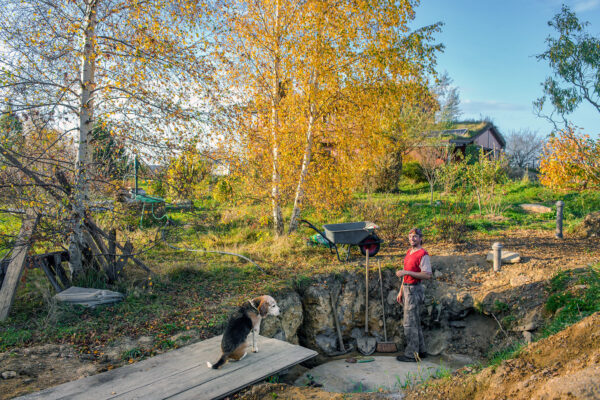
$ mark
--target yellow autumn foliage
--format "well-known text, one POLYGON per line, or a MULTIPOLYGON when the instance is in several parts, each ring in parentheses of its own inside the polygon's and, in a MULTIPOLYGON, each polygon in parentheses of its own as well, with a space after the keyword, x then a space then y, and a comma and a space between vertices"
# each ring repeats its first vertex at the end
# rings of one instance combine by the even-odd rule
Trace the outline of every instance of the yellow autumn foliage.
POLYGON ((600 139, 593 140, 589 135, 576 133, 572 127, 558 132, 555 136, 550 138, 546 144, 540 160, 540 182, 546 186, 557 189, 600 189, 600 139))

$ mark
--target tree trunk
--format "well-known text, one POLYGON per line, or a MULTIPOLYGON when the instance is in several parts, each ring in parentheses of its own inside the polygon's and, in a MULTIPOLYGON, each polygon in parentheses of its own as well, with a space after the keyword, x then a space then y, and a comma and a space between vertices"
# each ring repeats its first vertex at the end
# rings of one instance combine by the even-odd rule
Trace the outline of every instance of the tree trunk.
POLYGON ((71 220, 71 227, 72 231, 69 240, 69 266, 73 278, 83 271, 82 253, 85 243, 83 232, 83 222, 85 214, 85 202, 87 198, 88 183, 87 179, 88 155, 88 137, 93 125, 93 98, 95 63, 95 37, 97 0, 89 0, 86 5, 86 15, 84 26, 83 49, 81 59, 81 82, 79 122, 79 135, 77 155, 75 170, 76 174, 71 220))
POLYGON ((283 234, 284 230, 280 201, 280 178, 278 154, 279 118, 279 107, 281 99, 280 90, 280 53, 279 49, 280 45, 279 26, 279 0, 276 3, 275 28, 274 26, 275 47, 274 64, 271 105, 272 123, 271 129, 273 142, 272 147, 273 162, 272 167, 272 199, 274 226, 275 233, 278 237, 283 234))
POLYGON ((312 154, 313 135, 315 119, 315 107, 314 102, 311 102, 310 107, 310 113, 307 131, 307 139, 300 176, 298 182, 288 233, 292 233, 297 229, 299 217, 301 211, 301 207, 305 192, 304 189, 304 185, 311 160, 312 154))
POLYGON ((434 185, 431 181, 430 184, 430 205, 434 204, 433 203, 434 186, 434 185))

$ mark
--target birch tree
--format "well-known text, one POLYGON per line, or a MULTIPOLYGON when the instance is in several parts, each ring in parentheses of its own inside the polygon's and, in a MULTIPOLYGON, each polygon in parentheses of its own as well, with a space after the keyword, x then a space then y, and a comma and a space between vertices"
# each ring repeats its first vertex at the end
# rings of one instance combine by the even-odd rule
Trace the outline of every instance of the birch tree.
MULTIPOLYGON (((392 84, 405 90, 401 95, 407 102, 416 98, 411 91, 427 86, 426 74, 433 72, 435 53, 439 48, 428 43, 437 26, 413 32, 409 32, 408 23, 414 16, 414 1, 340 1, 336 2, 285 0, 221 1, 222 24, 228 27, 222 38, 224 70, 233 87, 237 87, 237 100, 245 114, 239 120, 252 118, 252 123, 240 122, 240 135, 245 153, 245 173, 252 164, 260 176, 266 176, 265 166, 269 164, 270 176, 269 186, 275 232, 279 235, 283 233, 282 205, 293 200, 293 208, 288 232, 295 231, 306 196, 316 201, 338 204, 351 193, 355 172, 368 165, 369 157, 375 155, 372 146, 377 140, 365 92, 372 92, 371 101, 381 85, 392 84)), ((265 179, 254 184, 257 191, 264 190, 265 179)))
MULTIPOLYGON (((70 169, 73 173, 73 189, 67 201, 59 202, 71 210, 68 225, 71 273, 75 275, 81 272, 82 227, 90 186, 89 134, 96 120, 110 126, 111 135, 119 135, 132 152, 151 154, 155 159, 170 154, 178 144, 184 144, 200 134, 211 104, 208 95, 211 82, 205 40, 199 33, 206 32, 197 25, 203 11, 194 1, 132 0, 71 0, 43 1, 0 0, 0 96, 14 114, 34 112, 38 122, 34 129, 51 128, 60 133, 56 143, 75 138, 76 156, 70 169)), ((2 154, 14 160, 23 156, 4 146, 2 154)))
MULTIPOLYGON (((250 124, 243 122, 237 127, 242 129, 240 133, 245 149, 251 149, 252 145, 246 139, 257 141, 269 149, 270 154, 259 162, 270 166, 270 196, 275 234, 280 235, 285 231, 281 207, 281 140, 282 120, 281 111, 286 95, 286 84, 290 82, 293 65, 292 55, 295 44, 293 40, 297 26, 298 14, 303 2, 284 0, 224 0, 215 2, 221 16, 216 21, 217 25, 227 26, 219 37, 218 43, 222 50, 221 55, 224 61, 222 73, 227 77, 233 97, 232 102, 241 103, 242 119, 252 116, 256 121, 250 124)), ((246 154, 251 157, 256 156, 250 151, 246 154)))
MULTIPOLYGON (((351 130, 358 129, 362 137, 376 139, 378 133, 385 130, 378 118, 373 106, 381 101, 396 104, 399 98, 407 109, 417 93, 427 89, 427 73, 434 73, 435 52, 441 48, 431 44, 432 35, 439 27, 435 25, 410 32, 408 22, 414 18, 414 2, 393 2, 382 0, 377 1, 339 2, 332 4, 320 2, 307 3, 307 10, 302 19, 307 25, 307 32, 300 48, 299 70, 304 72, 304 79, 299 79, 299 91, 304 94, 308 118, 305 130, 306 138, 301 169, 298 175, 289 231, 294 231, 297 227, 311 160, 314 133, 322 115, 336 115, 339 123, 343 118, 340 114, 343 110, 347 111, 354 123, 344 126, 346 139, 352 136, 351 130), (343 108, 339 103, 347 103, 343 108)), ((364 167, 383 154, 375 150, 381 148, 371 141, 370 146, 371 152, 361 154, 364 167)))

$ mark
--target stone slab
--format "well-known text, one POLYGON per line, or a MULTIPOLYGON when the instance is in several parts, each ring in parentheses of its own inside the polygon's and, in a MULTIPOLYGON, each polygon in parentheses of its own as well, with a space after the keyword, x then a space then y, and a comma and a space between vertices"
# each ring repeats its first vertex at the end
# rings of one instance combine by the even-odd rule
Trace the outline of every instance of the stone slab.
POLYGON ((371 362, 349 364, 343 359, 335 360, 318 366, 306 372, 295 381, 295 386, 306 386, 310 381, 307 375, 311 375, 316 383, 324 385, 320 388, 328 392, 345 393, 356 393, 382 390, 396 392, 406 387, 409 380, 416 380, 423 381, 442 368, 441 364, 428 359, 417 363, 400 362, 393 356, 372 356, 376 359, 371 362))
POLYGON ((551 208, 540 204, 521 204, 520 207, 526 211, 536 213, 549 213, 553 211, 551 208))

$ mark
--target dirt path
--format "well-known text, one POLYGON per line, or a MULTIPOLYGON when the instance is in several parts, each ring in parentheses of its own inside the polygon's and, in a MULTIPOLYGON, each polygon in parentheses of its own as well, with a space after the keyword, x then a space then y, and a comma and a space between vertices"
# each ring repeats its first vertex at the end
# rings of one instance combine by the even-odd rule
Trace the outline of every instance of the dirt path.
MULTIPOLYGON (((525 316, 527 312, 543 303, 545 296, 544 283, 558 271, 579 268, 600 261, 600 241, 596 239, 584 239, 569 237, 562 240, 555 239, 551 231, 525 230, 507 231, 496 237, 477 237, 467 245, 435 244, 426 246, 430 253, 448 260, 449 272, 440 277, 470 291, 475 299, 482 301, 501 300, 513 308, 518 316, 525 316), (500 241, 506 250, 521 253, 522 263, 504 266, 501 274, 492 273, 490 265, 479 262, 468 263, 471 256, 479 260, 489 252, 494 241, 500 241), (451 262, 453 256, 468 261, 459 265, 451 262), (493 297, 485 299, 489 293, 494 293, 493 297)), ((411 396, 425 395, 440 398, 469 398, 466 393, 477 394, 476 398, 498 398, 498 393, 506 393, 508 398, 544 398, 544 393, 555 391, 565 398, 569 395, 561 388, 573 386, 572 393, 580 398, 588 398, 584 388, 589 387, 596 396, 600 396, 595 386, 599 382, 600 344, 599 318, 597 314, 587 322, 583 322, 571 328, 571 334, 582 340, 573 340, 566 332, 532 345, 527 352, 528 356, 509 362, 492 372, 484 369, 479 378, 454 378, 450 383, 442 384, 439 391, 414 392, 411 396), (454 382, 458 382, 469 390, 464 390, 453 397, 454 382), (565 380, 573 380, 574 384, 565 384, 565 380)), ((0 373, 8 373, 1 381, 0 398, 9 398, 53 386, 119 366, 105 363, 76 353, 68 345, 49 345, 15 350, 0 354, 0 373)), ((257 386, 242 394, 244 399, 311 399, 354 398, 358 399, 391 398, 383 393, 335 395, 312 388, 300 388, 279 384, 273 385, 265 384, 257 386)))

